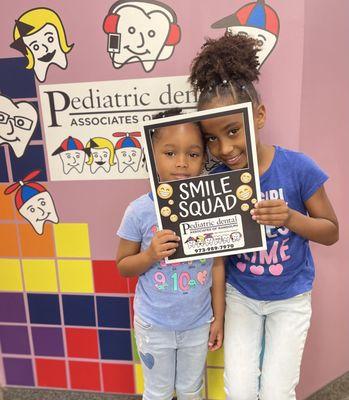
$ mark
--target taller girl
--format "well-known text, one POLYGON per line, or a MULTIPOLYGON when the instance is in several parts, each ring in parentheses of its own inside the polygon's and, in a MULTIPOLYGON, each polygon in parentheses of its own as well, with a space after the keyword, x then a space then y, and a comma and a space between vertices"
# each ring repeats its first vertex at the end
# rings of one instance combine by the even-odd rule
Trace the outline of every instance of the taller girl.
MULTIPOLYGON (((324 184, 328 177, 310 158, 301 153, 262 143, 258 132, 264 126, 266 111, 253 84, 259 78, 256 40, 243 35, 226 34, 219 39, 206 42, 192 64, 190 82, 200 94, 198 105, 199 111, 244 102, 252 102, 262 196, 263 200, 257 203, 250 216, 257 222, 266 226, 267 238, 267 251, 230 256, 227 262, 227 279, 225 329, 225 391, 229 400, 295 400, 295 388, 298 383, 302 355, 311 317, 311 293, 314 276, 314 265, 309 246, 309 240, 329 246, 338 240, 338 224, 335 213, 325 192, 324 184), (263 343, 266 344, 261 358, 263 343)), ((202 121, 202 129, 209 151, 222 162, 213 172, 246 168, 247 158, 243 121, 236 114, 202 121)))

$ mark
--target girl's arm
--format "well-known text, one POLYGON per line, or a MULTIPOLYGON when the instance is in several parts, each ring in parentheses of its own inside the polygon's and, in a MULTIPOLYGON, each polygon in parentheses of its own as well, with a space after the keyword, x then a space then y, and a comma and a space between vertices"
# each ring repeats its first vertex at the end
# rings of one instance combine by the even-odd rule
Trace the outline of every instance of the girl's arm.
POLYGON ((214 263, 212 269, 212 286, 211 290, 214 321, 211 323, 209 339, 209 348, 212 352, 218 349, 222 346, 223 340, 224 313, 225 311, 225 274, 224 261, 222 257, 218 257, 214 259, 214 263))
POLYGON ((327 196, 324 186, 321 186, 305 203, 309 215, 305 215, 288 207, 287 203, 283 200, 264 200, 256 203, 255 207, 251 212, 253 219, 262 224, 274 226, 284 226, 299 235, 307 239, 321 244, 328 245, 334 244, 338 239, 339 231, 337 218, 330 202, 327 196))
POLYGON ((140 243, 120 238, 120 241, 116 258, 116 262, 122 276, 137 276, 147 271, 154 263, 159 261, 164 258, 169 256, 175 252, 177 247, 179 238, 171 230, 163 230, 155 234, 149 247, 144 251, 140 252, 140 243))

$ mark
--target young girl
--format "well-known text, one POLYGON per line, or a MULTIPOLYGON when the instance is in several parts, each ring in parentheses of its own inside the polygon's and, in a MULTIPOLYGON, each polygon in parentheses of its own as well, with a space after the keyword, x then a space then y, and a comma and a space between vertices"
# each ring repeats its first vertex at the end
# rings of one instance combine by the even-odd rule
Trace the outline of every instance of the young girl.
MULTIPOLYGON (((311 292, 314 275, 314 265, 309 246, 309 240, 326 245, 334 244, 338 238, 338 222, 324 188, 327 176, 315 163, 304 154, 260 142, 259 131, 264 126, 266 111, 253 84, 258 78, 257 42, 253 39, 242 35, 226 35, 219 39, 207 41, 192 63, 190 82, 200 94, 198 104, 199 111, 244 102, 252 102, 262 197, 251 212, 251 216, 257 223, 265 225, 267 236, 267 251, 230 256, 226 261, 227 271, 225 329, 225 370, 224 379, 227 398, 231 400, 286 400, 295 399, 295 389, 299 380, 300 364, 311 317, 311 292), (264 352, 261 360, 262 343, 264 343, 264 352)), ((202 121, 202 130, 209 150, 221 163, 214 172, 242 169, 248 164, 243 123, 237 116, 232 115, 202 121)))
MULTIPOLYGON (((144 379, 144 389, 143 400, 171 400, 175 389, 178 399, 192 400, 201 399, 200 393, 203 385, 203 375, 207 351, 207 347, 213 351, 221 347, 223 338, 224 294, 224 265, 222 259, 210 259, 172 265, 164 262, 164 258, 173 254, 178 246, 179 237, 170 230, 157 231, 157 223, 152 194, 148 193, 133 201, 127 209, 118 232, 120 242, 117 257, 118 268, 124 276, 139 276, 134 303, 135 312, 134 323, 138 351, 141 359, 144 379), (212 283, 212 307, 210 289, 212 283)), ((152 139, 157 171, 161 181, 177 180, 200 175, 205 159, 205 149, 199 126, 193 123, 184 123, 155 129, 152 139)), ((161 114, 161 116, 173 115, 173 111, 161 114)))

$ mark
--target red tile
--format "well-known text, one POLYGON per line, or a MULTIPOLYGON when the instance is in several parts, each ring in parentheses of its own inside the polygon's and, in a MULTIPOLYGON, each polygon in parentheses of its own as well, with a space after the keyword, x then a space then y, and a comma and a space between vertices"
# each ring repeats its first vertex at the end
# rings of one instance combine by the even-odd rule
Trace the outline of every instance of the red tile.
POLYGON ((102 364, 102 370, 104 385, 104 392, 110 392, 128 394, 135 394, 135 388, 133 370, 133 365, 127 364, 111 364, 102 364))
POLYGON ((115 261, 111 260, 100 260, 92 262, 93 266, 94 277, 95 293, 128 293, 127 278, 121 276, 116 265, 115 261))
POLYGON ((37 358, 35 361, 36 367, 38 386, 46 387, 63 388, 67 388, 66 366, 64 360, 42 359, 37 358))
POLYGON ((131 277, 133 278, 128 278, 129 292, 130 293, 135 293, 135 289, 138 281, 138 277, 131 277))
POLYGON ((99 359, 98 348, 98 342, 97 331, 98 330, 94 329, 65 328, 66 335, 67 349, 68 357, 83 358, 92 358, 99 359))
POLYGON ((100 377, 99 370, 99 366, 97 362, 87 362, 73 361, 69 361, 70 378, 71 382, 71 387, 74 389, 90 390, 97 391, 101 391, 100 377))

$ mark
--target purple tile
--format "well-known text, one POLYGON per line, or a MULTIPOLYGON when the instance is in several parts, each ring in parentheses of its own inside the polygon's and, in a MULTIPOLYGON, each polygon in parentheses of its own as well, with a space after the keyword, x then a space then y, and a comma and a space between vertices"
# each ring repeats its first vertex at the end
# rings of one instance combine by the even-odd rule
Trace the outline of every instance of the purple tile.
POLYGON ((35 355, 43 356, 47 356, 64 357, 64 352, 62 332, 62 328, 38 327, 32 327, 32 334, 34 347, 34 351, 35 355))
POLYGON ((34 381, 32 364, 31 359, 7 358, 3 358, 6 381, 6 385, 9 385, 34 386, 34 381))
POLYGON ((0 293, 0 322, 26 322, 26 318, 24 304, 23 293, 0 293))
POLYGON ((1 345, 2 353, 19 354, 30 354, 30 348, 28 335, 28 331, 26 326, 0 326, 0 341, 1 345))

